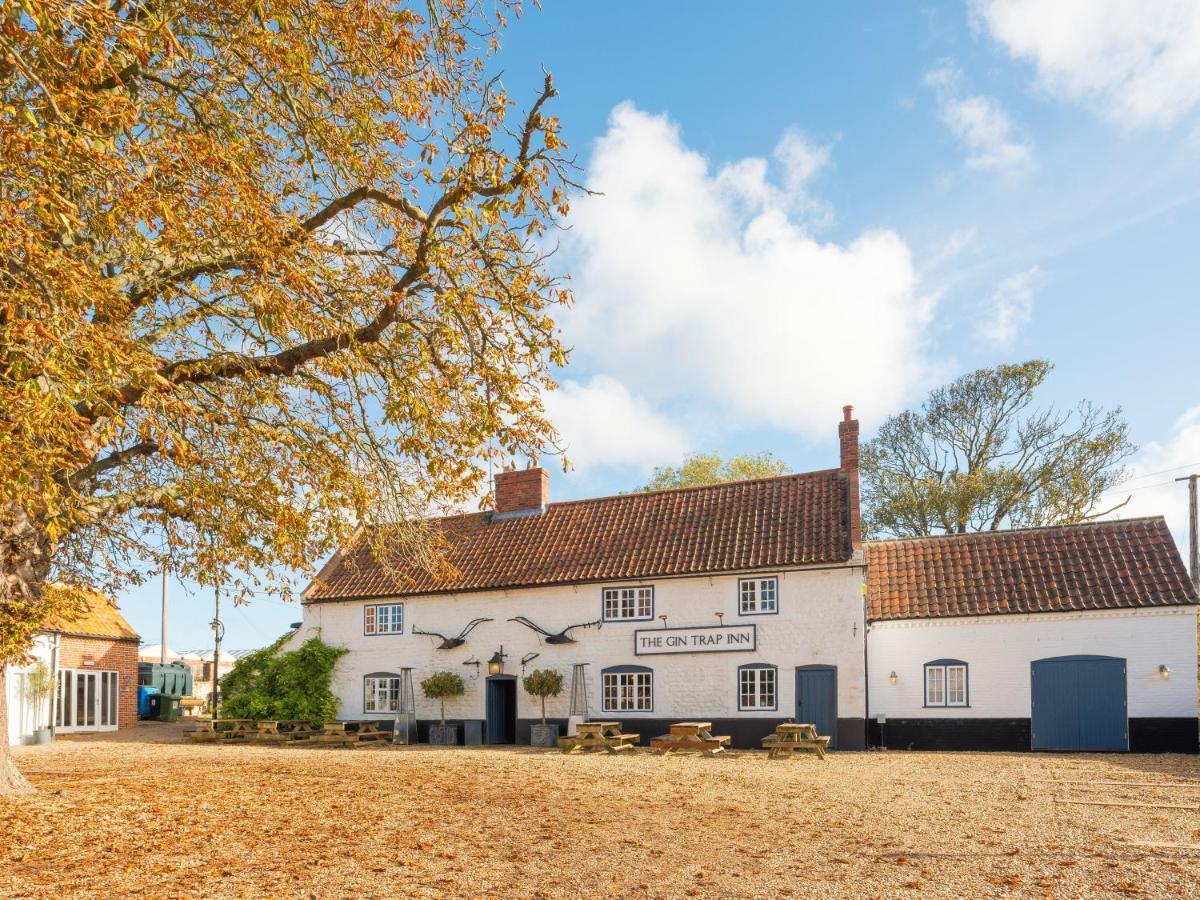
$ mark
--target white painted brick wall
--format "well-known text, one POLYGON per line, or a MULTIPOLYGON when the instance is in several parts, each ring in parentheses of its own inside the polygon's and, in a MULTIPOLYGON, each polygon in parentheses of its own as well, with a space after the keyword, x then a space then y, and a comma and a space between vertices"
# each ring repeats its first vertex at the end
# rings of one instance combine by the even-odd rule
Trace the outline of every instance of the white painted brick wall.
MULTIPOLYGON (((405 598, 405 633, 401 635, 363 636, 363 601, 308 604, 303 609, 303 625, 290 647, 319 630, 323 641, 352 651, 338 663, 332 680, 341 718, 363 718, 362 677, 371 672, 393 672, 412 666, 418 716, 424 720, 437 717, 437 703, 422 697, 418 682, 436 670, 452 670, 462 675, 468 687, 465 696, 447 702, 447 717, 482 719, 485 713, 486 660, 502 645, 507 656, 505 673, 520 675, 519 659, 529 651, 541 654, 527 669, 554 668, 565 676, 564 694, 547 702, 547 715, 565 718, 568 708, 572 664, 586 661, 590 712, 601 713, 600 672, 605 666, 634 664, 654 669, 654 711, 640 715, 658 718, 794 715, 795 666, 827 663, 838 667, 838 716, 865 716, 863 630, 862 565, 772 572, 779 576, 779 614, 739 617, 736 574, 629 582, 655 585, 654 622, 616 623, 571 632, 577 644, 546 645, 535 632, 506 619, 522 614, 550 631, 601 617, 601 589, 621 582, 405 598), (724 624, 757 623, 757 651, 671 655, 634 656, 634 630, 662 626, 656 616, 666 613, 669 627, 717 625, 716 611, 724 612, 724 624), (755 661, 779 666, 779 713, 737 710, 737 666, 755 661), (412 634, 413 626, 454 636, 475 616, 495 619, 476 627, 462 647, 448 651, 434 650, 436 639, 412 634), (477 680, 470 680, 476 669, 461 664, 471 656, 483 661, 477 680)), ((518 716, 532 719, 540 714, 539 701, 518 688, 518 716)), ((620 719, 637 719, 639 713, 621 712, 620 719)))
POLYGON ((1029 718, 1032 660, 1082 653, 1126 658, 1129 717, 1188 717, 1197 715, 1197 607, 973 617, 954 619, 874 622, 868 633, 870 717, 883 714, 891 718, 1029 718), (923 667, 926 662, 943 658, 961 659, 969 664, 969 707, 924 707, 923 667), (1158 666, 1165 664, 1173 671, 1168 680, 1161 679, 1158 666), (891 685, 888 676, 895 670, 898 683, 891 685))

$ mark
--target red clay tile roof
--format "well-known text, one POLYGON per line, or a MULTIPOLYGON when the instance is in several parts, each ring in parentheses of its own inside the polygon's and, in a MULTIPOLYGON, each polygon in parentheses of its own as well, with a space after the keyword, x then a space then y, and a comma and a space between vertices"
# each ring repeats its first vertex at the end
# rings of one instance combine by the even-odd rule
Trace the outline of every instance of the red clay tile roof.
POLYGON ((139 641, 140 637, 119 612, 115 604, 103 594, 92 589, 59 584, 47 585, 47 590, 77 592, 83 608, 79 615, 52 619, 43 626, 43 631, 91 637, 139 641))
POLYGON ((440 579, 419 568, 388 572, 374 560, 367 541, 360 538, 330 560, 305 592, 305 602, 350 598, 455 592, 721 572, 840 562, 850 558, 846 477, 837 469, 717 485, 549 504, 542 514, 493 520, 488 512, 433 519, 431 523, 450 545, 445 557, 455 572, 440 579))
POLYGON ((1155 517, 1066 526, 872 542, 866 543, 870 620, 953 617, 1015 613, 1052 612, 1196 604, 1200 602, 1163 518, 1155 517))

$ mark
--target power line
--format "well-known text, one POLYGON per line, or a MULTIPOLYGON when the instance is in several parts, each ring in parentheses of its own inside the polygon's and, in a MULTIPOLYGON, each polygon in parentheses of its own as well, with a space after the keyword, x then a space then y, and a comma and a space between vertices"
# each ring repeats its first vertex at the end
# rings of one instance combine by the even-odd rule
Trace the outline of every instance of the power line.
POLYGON ((1175 472, 1200 466, 1200 461, 1195 462, 1159 471, 1141 474, 1132 477, 1125 483, 1141 480, 1159 475, 1175 472))

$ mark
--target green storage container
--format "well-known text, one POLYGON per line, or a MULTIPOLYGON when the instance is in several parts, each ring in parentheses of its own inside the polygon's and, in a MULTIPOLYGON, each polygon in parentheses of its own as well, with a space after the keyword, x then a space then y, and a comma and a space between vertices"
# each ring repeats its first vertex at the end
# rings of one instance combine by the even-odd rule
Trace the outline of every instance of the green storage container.
POLYGON ((160 711, 159 720, 165 722, 176 722, 180 714, 180 696, 171 694, 160 694, 160 711))

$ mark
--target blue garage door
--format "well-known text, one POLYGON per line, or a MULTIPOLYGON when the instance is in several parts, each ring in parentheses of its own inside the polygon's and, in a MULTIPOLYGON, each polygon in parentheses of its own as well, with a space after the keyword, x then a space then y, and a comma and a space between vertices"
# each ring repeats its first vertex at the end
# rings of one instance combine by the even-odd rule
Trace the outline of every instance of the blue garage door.
POLYGON ((1124 659, 1101 656, 1077 655, 1032 661, 1032 749, 1037 750, 1069 750, 1092 751, 1128 749, 1126 663, 1124 659))

